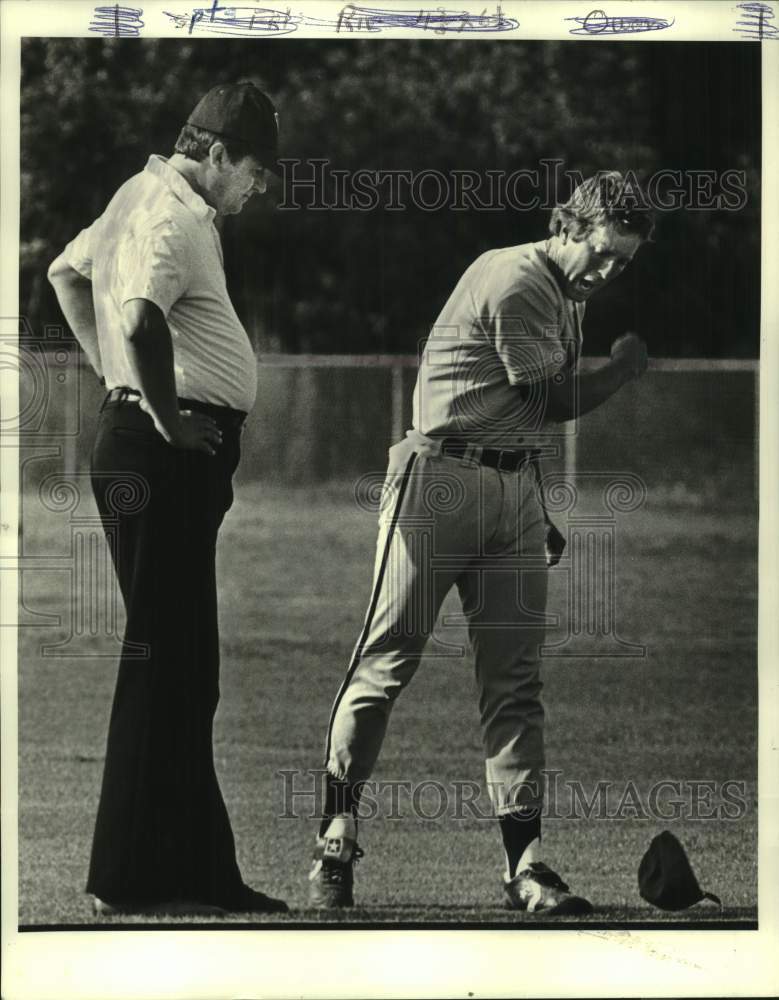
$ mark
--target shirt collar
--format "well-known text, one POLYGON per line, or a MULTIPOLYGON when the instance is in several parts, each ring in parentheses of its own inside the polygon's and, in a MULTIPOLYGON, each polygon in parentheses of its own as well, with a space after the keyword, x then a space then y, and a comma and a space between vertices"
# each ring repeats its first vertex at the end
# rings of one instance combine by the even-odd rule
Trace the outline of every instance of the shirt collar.
POLYGON ((196 193, 187 180, 174 168, 170 166, 166 158, 157 154, 152 154, 147 163, 145 170, 166 185, 181 202, 194 214, 199 221, 211 221, 215 218, 216 212, 214 208, 206 203, 202 196, 196 193))

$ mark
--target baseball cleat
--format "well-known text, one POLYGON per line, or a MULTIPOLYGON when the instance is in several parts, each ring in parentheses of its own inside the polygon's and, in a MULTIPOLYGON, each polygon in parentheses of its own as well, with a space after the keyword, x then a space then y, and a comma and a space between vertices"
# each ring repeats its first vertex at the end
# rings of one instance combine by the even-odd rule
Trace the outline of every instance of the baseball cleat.
POLYGON ((309 905, 318 909, 347 908, 354 906, 353 893, 353 865, 365 854, 356 843, 356 826, 352 817, 336 817, 331 823, 324 837, 318 837, 313 857, 313 862, 309 877, 309 905))
POLYGON ((567 884, 553 871, 540 861, 530 864, 511 879, 504 879, 504 888, 508 898, 506 904, 509 909, 521 910, 531 913, 541 913, 554 916, 559 915, 580 916, 592 913, 593 908, 590 902, 582 897, 572 895, 567 884))

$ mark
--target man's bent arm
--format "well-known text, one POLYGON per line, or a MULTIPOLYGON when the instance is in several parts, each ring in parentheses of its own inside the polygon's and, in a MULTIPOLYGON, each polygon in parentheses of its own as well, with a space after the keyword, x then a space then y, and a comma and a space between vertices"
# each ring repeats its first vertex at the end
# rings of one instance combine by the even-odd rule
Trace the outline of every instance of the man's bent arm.
POLYGON ((203 451, 213 456, 221 440, 221 434, 213 418, 202 413, 187 411, 180 412, 176 392, 172 338, 165 316, 158 306, 146 299, 131 299, 124 304, 122 318, 123 334, 126 339, 128 359, 135 376, 135 386, 142 394, 141 405, 152 417, 159 433, 174 447, 203 451))
POLYGON ((601 405, 614 395, 623 385, 633 377, 623 366, 610 361, 598 369, 584 373, 558 373, 559 382, 553 377, 545 381, 544 385, 547 417, 556 422, 564 422, 586 414, 601 405))
POLYGON ((172 338, 166 319, 159 307, 146 299, 132 299, 123 306, 123 333, 126 339, 128 359, 136 376, 135 388, 140 391, 160 433, 169 441, 175 438, 180 421, 175 381, 172 338))
POLYGON ((592 372, 579 373, 562 370, 543 382, 547 418, 557 423, 574 419, 591 411, 610 399, 625 383, 641 376, 646 369, 648 361, 645 343, 633 333, 618 338, 612 346, 611 357, 607 363, 592 372))
POLYGON ((91 281, 73 268, 60 256, 50 265, 47 276, 54 289, 61 309, 69 326, 98 376, 102 378, 103 372, 98 339, 91 281))

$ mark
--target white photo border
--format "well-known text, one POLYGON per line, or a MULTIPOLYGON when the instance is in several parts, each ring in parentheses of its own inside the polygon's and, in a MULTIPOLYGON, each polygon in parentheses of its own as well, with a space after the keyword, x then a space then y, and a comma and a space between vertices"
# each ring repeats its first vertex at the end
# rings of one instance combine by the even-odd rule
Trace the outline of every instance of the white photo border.
MULTIPOLYGON (((776 167, 779 108, 779 41, 766 39, 762 44, 763 110, 761 386, 760 395, 759 821, 759 931, 638 930, 482 931, 373 930, 149 931, 97 931, 18 933, 16 632, 2 628, 0 699, 2 703, 2 995, 9 1000, 28 998, 254 997, 613 996, 759 996, 779 993, 779 934, 777 890, 779 883, 779 670, 779 587, 776 502, 779 491, 777 376, 779 369, 779 314, 776 276, 779 272, 779 188, 776 167)), ((18 313, 20 40, 24 37, 87 37, 96 4, 72 0, 3 0, 0 10, 2 54, 2 150, 0 316, 6 333, 14 329, 18 313)), ((601 4, 611 13, 673 18, 670 28, 637 36, 642 41, 733 41, 740 13, 736 2, 610 1, 601 4)), ((598 38, 571 39, 568 18, 585 16, 594 5, 559 2, 504 2, 501 12, 520 21, 518 32, 470 35, 474 45, 484 38, 567 39, 573 44, 598 44, 598 38)), ((13 441, 2 440, 2 509, 0 513, 0 557, 6 567, 16 558, 18 529, 18 452, 13 441)), ((180 0, 137 0, 143 11, 142 37, 188 38, 164 12, 192 9, 180 0)), ((3 572, 0 599, 3 621, 14 620, 18 591, 15 573, 3 572)), ((294 0, 291 9, 336 23, 343 4, 294 0)), ((0 369, 2 411, 18 413, 17 372, 0 369)), ((447 11, 493 11, 496 6, 447 0, 447 11)), ((432 37, 428 31, 383 29, 380 38, 432 37)), ((302 26, 291 37, 335 37, 335 30, 302 26)), ((383 0, 383 9, 412 10, 417 4, 383 0)), ((779 3, 769 4, 779 18, 779 3)))

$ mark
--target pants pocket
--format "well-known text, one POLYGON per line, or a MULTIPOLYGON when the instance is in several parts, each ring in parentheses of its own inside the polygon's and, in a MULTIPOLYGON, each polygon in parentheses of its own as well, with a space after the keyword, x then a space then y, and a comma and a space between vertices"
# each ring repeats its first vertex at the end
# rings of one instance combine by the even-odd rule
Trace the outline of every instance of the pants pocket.
POLYGON ((111 428, 111 434, 116 437, 128 441, 136 441, 148 445, 163 445, 168 446, 168 444, 160 433, 154 428, 150 429, 120 425, 111 428))
POLYGON ((408 445, 404 442, 400 442, 395 448, 399 449, 394 455, 390 448, 390 460, 382 489, 379 516, 379 523, 383 524, 392 519, 395 514, 415 462, 418 458, 412 446, 408 445))

